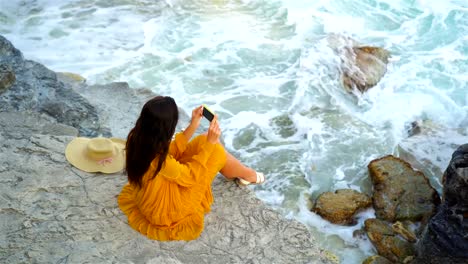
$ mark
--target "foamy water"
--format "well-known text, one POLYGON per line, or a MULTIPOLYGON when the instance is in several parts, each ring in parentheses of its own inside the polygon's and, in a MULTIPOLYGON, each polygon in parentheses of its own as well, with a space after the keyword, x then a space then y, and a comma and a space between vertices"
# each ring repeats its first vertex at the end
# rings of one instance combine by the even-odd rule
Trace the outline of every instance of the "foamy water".
MULTIPOLYGON (((0 32, 22 50, 26 58, 41 62, 53 70, 79 73, 87 78, 89 83, 104 83, 114 81, 128 81, 132 87, 148 87, 158 93, 172 96, 188 112, 197 105, 205 102, 220 116, 226 148, 249 165, 267 174, 268 183, 254 188, 257 196, 289 217, 297 219, 309 226, 323 247, 337 254, 343 263, 359 263, 375 251, 365 237, 354 237, 353 232, 361 228, 363 221, 375 213, 371 210, 360 213, 356 226, 340 226, 331 224, 310 211, 310 202, 323 192, 349 187, 370 194, 371 188, 366 166, 372 159, 396 152, 397 144, 407 137, 406 126, 416 120, 430 120, 441 131, 450 131, 447 144, 468 142, 468 74, 468 7, 465 1, 359 1, 355 0, 317 1, 238 1, 216 0, 207 1, 97 0, 42 0, 14 1, 0 0, 0 32), (348 94, 340 85, 339 70, 340 57, 330 48, 331 44, 346 45, 348 37, 360 43, 384 47, 392 53, 387 73, 378 85, 363 95, 348 94)), ((449 152, 439 156, 434 162, 443 171, 451 157, 449 152)), ((420 158, 431 159, 431 152, 438 149, 429 147, 419 154, 420 158)), ((436 181, 439 175, 427 175, 436 181)))

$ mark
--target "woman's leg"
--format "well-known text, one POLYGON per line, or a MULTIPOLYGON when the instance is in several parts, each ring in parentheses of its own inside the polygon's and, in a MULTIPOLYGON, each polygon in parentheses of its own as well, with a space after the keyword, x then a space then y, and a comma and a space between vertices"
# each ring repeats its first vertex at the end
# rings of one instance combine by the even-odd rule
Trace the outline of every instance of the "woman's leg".
MULTIPOLYGON (((249 182, 256 182, 257 178, 256 171, 244 165, 230 153, 224 149, 224 147, 219 141, 218 143, 220 147, 216 151, 223 151, 226 155, 226 163, 222 164, 223 159, 212 159, 218 164, 207 164, 210 169, 217 170, 212 174, 215 176, 218 170, 225 177, 229 179, 241 178, 249 182), (222 168, 219 170, 220 166, 221 164, 222 168)), ((206 142, 206 133, 198 136, 193 139, 188 143, 186 151, 182 155, 181 159, 179 161, 183 163, 186 159, 190 160, 192 156, 200 152, 206 142)), ((213 153, 213 157, 224 156, 219 154, 213 153)))
POLYGON ((251 168, 248 167, 243 164, 231 154, 230 153, 226 151, 226 154, 227 158, 226 163, 222 169, 221 168, 220 173, 225 177, 229 179, 241 178, 249 182, 256 182, 256 171, 251 168))

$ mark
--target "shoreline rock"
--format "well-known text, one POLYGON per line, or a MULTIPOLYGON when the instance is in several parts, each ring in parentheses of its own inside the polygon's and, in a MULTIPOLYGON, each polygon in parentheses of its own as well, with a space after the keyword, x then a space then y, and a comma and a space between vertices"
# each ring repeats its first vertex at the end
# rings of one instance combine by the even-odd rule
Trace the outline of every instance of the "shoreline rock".
POLYGON ((452 158, 444 174, 443 179, 444 184, 443 189, 443 196, 442 203, 437 212, 429 221, 420 240, 417 245, 418 253, 417 263, 468 263, 468 163, 468 144, 464 144, 453 153, 452 158))
POLYGON ((414 170, 409 163, 392 155, 388 155, 370 162, 368 166, 370 176, 374 186, 373 197, 373 204, 376 211, 376 215, 378 219, 386 220, 391 222, 408 220, 413 221, 424 221, 434 214, 438 204, 440 204, 440 199, 436 190, 430 185, 429 181, 422 172, 414 170))
POLYGON ((356 213, 361 210, 368 207, 372 205, 372 200, 367 195, 363 194, 351 189, 340 189, 333 192, 327 192, 320 194, 314 206, 313 211, 329 221, 336 224, 353 224, 354 220, 353 218, 356 213))

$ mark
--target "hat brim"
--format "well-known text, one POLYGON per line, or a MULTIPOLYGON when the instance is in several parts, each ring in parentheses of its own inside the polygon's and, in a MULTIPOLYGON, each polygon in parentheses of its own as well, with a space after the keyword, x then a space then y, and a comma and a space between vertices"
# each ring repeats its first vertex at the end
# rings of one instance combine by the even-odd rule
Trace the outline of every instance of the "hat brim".
POLYGON ((100 164, 95 160, 89 158, 87 154, 87 145, 90 140, 89 138, 77 137, 70 142, 67 146, 65 150, 65 155, 67 160, 75 167, 83 171, 89 172, 115 173, 122 170, 125 166, 125 156, 124 152, 125 146, 125 140, 120 139, 116 138, 109 138, 114 144, 115 154, 112 158, 112 162, 107 162, 100 164))

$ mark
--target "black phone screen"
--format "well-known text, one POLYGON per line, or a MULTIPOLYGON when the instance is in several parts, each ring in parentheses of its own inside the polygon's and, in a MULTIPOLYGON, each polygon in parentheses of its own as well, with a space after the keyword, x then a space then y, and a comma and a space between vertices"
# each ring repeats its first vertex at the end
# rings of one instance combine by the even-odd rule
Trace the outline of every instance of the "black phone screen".
POLYGON ((209 120, 211 122, 213 120, 214 116, 215 115, 211 112, 205 107, 203 107, 203 116, 209 120))

